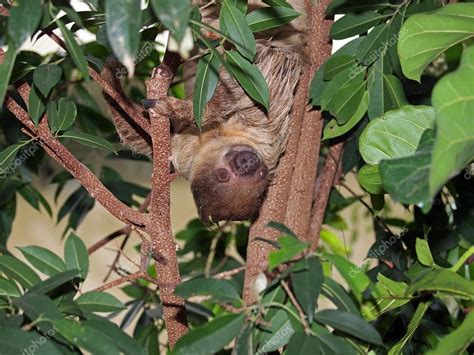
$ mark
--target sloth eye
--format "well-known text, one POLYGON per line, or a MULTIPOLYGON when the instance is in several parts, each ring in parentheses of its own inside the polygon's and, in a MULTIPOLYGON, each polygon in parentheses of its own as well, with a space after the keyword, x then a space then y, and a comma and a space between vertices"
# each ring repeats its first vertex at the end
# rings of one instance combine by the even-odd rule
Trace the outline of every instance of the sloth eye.
POLYGON ((230 175, 226 168, 220 168, 215 171, 215 174, 218 181, 222 183, 228 182, 230 178, 230 175))

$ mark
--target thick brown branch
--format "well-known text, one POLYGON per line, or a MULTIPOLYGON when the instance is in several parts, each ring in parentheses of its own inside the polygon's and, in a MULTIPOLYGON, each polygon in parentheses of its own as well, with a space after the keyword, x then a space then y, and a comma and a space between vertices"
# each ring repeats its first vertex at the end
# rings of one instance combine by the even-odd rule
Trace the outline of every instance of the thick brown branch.
MULTIPOLYGON (((150 111, 151 132, 153 151, 152 192, 150 207, 150 227, 148 231, 152 241, 152 250, 154 255, 160 255, 155 264, 158 278, 160 297, 163 307, 163 313, 169 340, 171 349, 180 337, 187 332, 187 320, 184 300, 174 294, 175 287, 179 284, 180 280, 176 250, 176 244, 172 235, 170 215, 170 180, 169 176, 171 148, 170 141, 170 125, 169 118, 158 114, 152 107, 150 111)), ((180 63, 180 57, 167 51, 161 65, 155 69, 151 79, 147 81, 147 99, 166 97, 168 89, 171 84, 180 63)))
POLYGON ((314 251, 317 249, 319 242, 319 236, 321 229, 330 193, 339 169, 343 150, 343 141, 332 146, 329 151, 322 174, 320 187, 316 197, 312 211, 311 222, 308 235, 308 239, 311 243, 310 250, 314 251))

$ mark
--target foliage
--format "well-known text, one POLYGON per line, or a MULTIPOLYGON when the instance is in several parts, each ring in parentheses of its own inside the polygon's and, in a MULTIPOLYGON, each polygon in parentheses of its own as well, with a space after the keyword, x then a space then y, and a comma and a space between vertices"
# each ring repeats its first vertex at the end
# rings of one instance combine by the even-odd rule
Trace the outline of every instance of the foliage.
MULTIPOLYGON (((355 173, 366 196, 343 197, 338 188, 333 189, 326 214, 321 249, 301 258, 300 253, 308 246, 282 224, 270 224, 282 233, 276 249, 270 256, 269 273, 260 277, 258 304, 245 308, 242 297, 243 273, 221 274, 240 267, 245 257, 248 225, 243 223, 212 230, 195 219, 175 236, 180 243, 180 270, 183 280, 175 292, 185 298, 191 329, 172 350, 177 354, 233 353, 238 354, 266 353, 282 349, 285 354, 398 354, 402 353, 465 354, 473 352, 474 252, 474 192, 472 162, 474 158, 474 44, 474 4, 466 2, 446 5, 439 0, 368 1, 333 0, 326 13, 344 15, 331 26, 332 39, 354 38, 331 56, 315 74, 310 87, 310 104, 326 113, 323 141, 329 146, 340 140, 347 141, 342 164, 345 179, 355 173), (375 231, 375 241, 368 252, 368 262, 358 266, 349 261, 344 244, 334 230, 348 228, 340 212, 352 203, 367 210, 375 231), (409 218, 399 220, 391 207, 397 203, 411 213, 409 218), (331 301, 334 309, 319 309, 322 299, 331 301), (344 282, 334 281, 332 270, 336 269, 344 282)), ((137 102, 145 97, 143 84, 163 55, 153 43, 160 32, 171 30, 171 45, 185 58, 193 46, 200 49, 193 101, 196 124, 200 125, 204 109, 215 90, 221 66, 236 78, 250 97, 268 108, 268 87, 255 64, 255 33, 293 21, 299 14, 284 0, 266 0, 267 9, 248 11, 246 0, 222 0, 219 31, 201 22, 199 10, 188 1, 152 0, 141 10, 135 1, 88 0, 89 10, 77 12, 65 1, 21 1, 10 7, 10 18, 0 17, 0 44, 9 45, 0 68, 0 103, 6 95, 20 98, 14 86, 23 80, 33 85, 27 109, 35 126, 46 111, 52 133, 80 154, 87 165, 90 151, 110 151, 98 173, 104 185, 126 205, 136 207, 150 189, 125 180, 109 164, 112 159, 149 160, 118 150, 118 138, 100 99, 90 93, 95 84, 90 80, 87 65, 100 70, 109 55, 115 55, 127 69, 116 73, 125 83, 129 96, 137 102), (69 51, 42 56, 19 48, 29 37, 57 29, 62 35, 69 51), (83 28, 96 35, 96 41, 80 45, 76 33, 83 28)), ((78 292, 88 273, 87 248, 74 233, 95 204, 94 198, 81 186, 63 200, 55 219, 67 221, 64 258, 36 245, 18 249, 30 265, 11 255, 7 247, 19 195, 35 208, 52 214, 50 204, 32 183, 32 176, 52 167, 36 140, 28 138, 10 112, 3 107, 0 117, 0 250, 0 348, 13 354, 40 342, 34 353, 158 354, 164 329, 161 306, 154 283, 140 279, 121 288, 130 300, 124 304, 106 292, 78 292), (124 317, 117 327, 112 321, 119 312, 124 317)), ((62 169, 50 176, 49 183, 57 185, 55 203, 72 177, 62 169)), ((182 98, 183 86, 178 80, 169 91, 182 98)), ((149 275, 157 276, 150 266, 149 275)))

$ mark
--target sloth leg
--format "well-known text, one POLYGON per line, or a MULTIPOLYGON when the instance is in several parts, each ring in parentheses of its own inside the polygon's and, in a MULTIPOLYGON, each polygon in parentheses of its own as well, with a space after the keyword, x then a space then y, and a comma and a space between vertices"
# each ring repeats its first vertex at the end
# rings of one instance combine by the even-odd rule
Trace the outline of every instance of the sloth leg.
POLYGON ((181 121, 185 123, 194 123, 193 115, 192 102, 189 100, 182 100, 172 97, 165 97, 158 99, 146 99, 142 101, 143 106, 147 109, 153 109, 157 113, 161 115, 181 121))

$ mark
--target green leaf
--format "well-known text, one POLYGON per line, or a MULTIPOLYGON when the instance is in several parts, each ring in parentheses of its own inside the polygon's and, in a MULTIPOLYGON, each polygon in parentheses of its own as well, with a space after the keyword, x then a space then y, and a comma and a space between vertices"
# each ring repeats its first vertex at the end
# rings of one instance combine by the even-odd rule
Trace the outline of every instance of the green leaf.
POLYGON ((18 152, 24 145, 25 144, 16 144, 10 146, 6 148, 2 151, 0 153, 0 173, 4 174, 2 173, 8 174, 9 172, 8 170, 10 166, 14 160, 18 152))
POLYGON ((120 352, 115 343, 116 342, 110 340, 106 337, 93 326, 81 324, 71 320, 55 320, 51 322, 58 330, 59 334, 63 336, 67 341, 84 350, 91 354, 104 354, 111 355, 120 354, 120 352))
POLYGON ((400 80, 396 76, 388 74, 383 75, 384 84, 384 88, 390 99, 393 108, 399 108, 403 106, 408 105, 408 101, 406 98, 403 86, 400 80))
POLYGON ((87 249, 83 241, 78 237, 75 234, 71 233, 67 239, 65 243, 64 250, 64 255, 66 266, 68 270, 80 270, 80 275, 82 279, 85 279, 88 273, 89 267, 89 259, 87 249))
POLYGON ((246 16, 246 20, 252 32, 257 32, 266 30, 282 26, 290 22, 294 19, 298 17, 300 14, 291 8, 282 6, 276 6, 272 7, 261 8, 251 12, 246 16))
POLYGON ((368 192, 372 194, 384 194, 384 189, 383 189, 378 165, 370 165, 366 164, 361 168, 359 169, 357 177, 359 184, 368 192))
POLYGON ((36 68, 33 74, 33 82, 35 86, 41 93, 45 97, 47 97, 51 90, 59 81, 62 75, 62 70, 59 66, 51 64, 43 65, 36 68))
POLYGON ((291 275, 293 288, 296 298, 307 316, 310 323, 312 323, 318 297, 321 290, 324 279, 323 271, 320 261, 313 256, 310 256, 298 262, 293 266, 291 275))
POLYGON ((56 20, 58 26, 65 40, 68 52, 77 68, 81 72, 87 82, 90 80, 88 72, 88 65, 86 59, 82 50, 71 31, 63 24, 61 20, 56 20))
POLYGON ((220 301, 231 301, 240 300, 240 296, 234 284, 230 281, 199 277, 184 282, 177 286, 176 291, 175 289, 176 294, 182 297, 187 298, 197 295, 207 295, 211 296, 213 300, 220 301))
POLYGON ((30 91, 28 103, 28 111, 31 118, 37 127, 39 121, 46 109, 46 99, 42 95, 37 87, 33 85, 30 91))
POLYGON ((324 255, 337 269, 341 275, 347 283, 352 291, 359 300, 362 298, 362 294, 367 288, 371 283, 370 279, 365 273, 365 268, 356 266, 344 257, 339 255, 333 255, 324 253, 324 255))
POLYGON ((27 289, 31 287, 41 281, 37 274, 27 265, 21 261, 11 256, 5 255, 0 255, 0 270, 10 279, 18 282, 23 288, 27 289))
POLYGON ((72 139, 81 144, 94 148, 98 148, 108 150, 116 154, 117 152, 113 145, 102 137, 95 136, 81 132, 73 131, 70 130, 65 132, 60 135, 61 138, 68 138, 72 139))
POLYGON ((161 22, 165 26, 172 32, 173 36, 177 41, 178 43, 182 41, 190 18, 192 8, 191 1, 187 0, 176 1, 174 0, 151 0, 151 4, 154 12, 161 22))
POLYGON ((66 270, 66 266, 60 257, 55 254, 49 250, 45 248, 37 246, 29 246, 25 247, 20 247, 18 248, 26 259, 38 270, 46 275, 51 276, 55 275, 62 272, 66 270))
POLYGON ((289 318, 288 313, 284 310, 279 309, 275 313, 269 320, 270 326, 267 327, 259 339, 259 344, 264 344, 261 349, 266 353, 274 351, 286 345, 295 331, 289 318))
POLYGON ((17 49, 12 45, 10 45, 3 59, 3 61, 0 65, 0 108, 2 108, 9 83, 12 72, 14 66, 17 53, 17 49))
POLYGON ((54 101, 50 101, 48 104, 48 112, 49 124, 51 128, 52 132, 57 132, 65 130, 71 127, 74 122, 77 115, 77 108, 74 102, 70 100, 62 97, 56 105, 54 101))
POLYGON ((388 24, 380 24, 373 29, 364 39, 360 45, 355 53, 355 56, 358 62, 366 66, 370 65, 372 63, 377 60, 380 55, 384 52, 383 48, 385 48, 387 44, 387 41, 390 28, 388 24))
POLYGON ((427 352, 427 355, 453 355, 462 354, 466 353, 467 348, 474 342, 474 314, 471 310, 467 315, 462 323, 458 328, 453 330, 447 335, 441 338, 437 344, 436 349, 427 352))
POLYGON ((418 304, 417 308, 408 326, 406 335, 396 344, 389 350, 389 355, 395 355, 404 353, 403 349, 408 342, 409 342, 422 320, 424 315, 428 309, 432 302, 423 302, 418 304))
MULTIPOLYGON (((459 3, 445 6, 432 13, 423 13, 410 16, 407 21, 403 24, 401 31, 403 35, 399 37, 398 46, 398 51, 403 73, 407 78, 419 81, 424 69, 435 59, 449 48, 470 38, 474 37, 474 29, 472 25, 474 18, 474 5, 466 3, 459 3)), ((466 86, 468 82, 466 79, 466 86)))
POLYGON ((398 202, 409 204, 415 204, 422 206, 430 204, 429 189, 429 176, 431 168, 432 152, 434 141, 434 130, 428 128, 422 135, 419 146, 414 154, 406 157, 388 160, 382 160, 380 163, 380 175, 384 189, 398 202))
POLYGON ((374 11, 365 11, 367 12, 355 13, 350 13, 344 16, 338 20, 331 26, 330 33, 331 38, 338 40, 348 38, 366 32, 373 27, 379 23, 385 16, 382 15, 374 11))
POLYGON ((19 297, 22 295, 21 294, 15 283, 12 281, 4 279, 0 279, 0 297, 9 297, 7 298, 19 297))
POLYGON ((227 314, 214 319, 211 321, 199 327, 194 328, 180 338, 173 349, 174 354, 197 354, 195 355, 203 354, 216 353, 237 336, 244 323, 245 318, 245 314, 227 314))
POLYGON ((135 56, 138 50, 140 42, 141 15, 140 2, 133 0, 106 0, 105 4, 106 14, 106 26, 108 39, 114 53, 117 58, 127 69, 130 77, 132 77, 135 69, 135 56))
POLYGON ((269 261, 269 270, 272 271, 276 267, 281 264, 291 260, 291 259, 299 254, 306 249, 309 245, 309 243, 302 242, 295 238, 291 236, 283 236, 278 239, 278 244, 280 245, 280 249, 270 252, 268 259, 269 261))
POLYGON ((328 309, 317 312, 315 316, 315 320, 320 323, 324 324, 367 342, 378 345, 384 345, 380 335, 374 327, 366 321, 359 317, 353 314, 338 310, 330 310, 328 309))
MULTIPOLYGON (((43 334, 38 332, 32 331, 27 332, 17 327, 3 327, 0 333, 0 348, 2 349, 2 353, 7 354, 22 354, 33 344, 42 344, 34 351, 35 355, 61 355, 65 354, 56 347, 54 342, 50 341, 41 342, 41 340, 45 338, 43 334)), ((55 331, 52 327, 51 330, 55 331)))
POLYGON ((236 339, 233 348, 232 355, 250 355, 254 353, 253 350, 254 349, 252 331, 253 329, 252 325, 244 325, 236 339))
POLYGON ((47 279, 36 284, 28 290, 28 294, 36 293, 39 294, 46 294, 54 290, 60 286, 71 281, 78 276, 78 270, 69 270, 55 275, 47 279))
POLYGON ((428 106, 405 106, 400 109, 389 111, 382 116, 371 121, 364 130, 361 135, 359 141, 359 150, 365 162, 372 165, 376 165, 383 159, 388 159, 399 158, 412 155, 416 151, 422 135, 425 130, 429 128, 433 128, 435 117, 435 113, 432 107, 428 106))
POLYGON ((83 309, 93 312, 113 312, 125 309, 125 305, 121 302, 115 297, 110 294, 103 292, 94 291, 90 291, 81 295, 75 300, 78 305, 83 309))
POLYGON ((324 66, 324 80, 331 80, 339 73, 343 70, 354 65, 355 59, 350 55, 332 55, 326 62, 324 66))
POLYGON ((269 91, 265 79, 258 68, 253 64, 249 62, 238 53, 234 51, 226 51, 226 55, 229 69, 231 73, 241 85, 248 95, 255 100, 263 105, 268 111, 269 99, 269 91))
POLYGON ((349 120, 342 125, 338 125, 337 121, 336 119, 332 119, 325 125, 323 133, 323 140, 335 138, 344 135, 357 125, 362 119, 367 111, 368 105, 368 92, 366 91, 363 96, 362 100, 354 113, 349 119, 349 120))
POLYGON ((326 108, 332 115, 336 117, 336 120, 339 125, 342 125, 348 122, 358 109, 363 98, 365 93, 366 85, 365 81, 359 82, 355 81, 341 88, 337 96, 332 99, 326 108))
POLYGON ((347 68, 338 73, 329 83, 325 88, 321 96, 321 108, 325 111, 327 107, 334 106, 333 100, 336 100, 339 93, 343 88, 350 85, 354 85, 359 84, 364 82, 365 70, 358 70, 358 66, 354 65, 347 68))
MULTIPOLYGON (((450 177, 454 176, 470 162, 474 159, 474 127, 472 115, 474 111, 474 76, 474 44, 465 49, 458 70, 443 77, 436 85, 433 90, 432 101, 437 114, 436 121, 437 133, 433 151, 430 179, 430 196, 434 196, 450 177)), ((469 5, 474 9, 474 4, 469 5)))
MULTIPOLYGON (((35 294, 29 294, 20 298, 13 300, 13 304, 17 307, 21 308, 29 319, 33 322, 40 318, 49 320, 54 319, 62 319, 63 317, 60 311, 55 303, 48 297, 43 295, 35 294)), ((40 329, 46 332, 51 328, 49 322, 40 322, 40 329)))
POLYGON ((474 300, 474 281, 467 280, 458 274, 447 270, 431 270, 430 272, 423 274, 423 276, 410 285, 407 292, 410 295, 416 292, 432 292, 436 294, 439 292, 443 294, 449 294, 453 296, 469 300, 474 300))
POLYGON ((220 59, 212 53, 202 57, 198 63, 193 93, 193 111, 197 126, 200 127, 202 122, 202 118, 205 111, 206 105, 213 96, 218 83, 219 77, 220 59))
POLYGON ((225 27, 230 37, 234 42, 239 53, 252 62, 256 53, 256 43, 252 32, 242 12, 232 5, 229 0, 224 0, 223 4, 222 4, 220 17, 223 22, 224 20, 225 27))
POLYGON ((320 238, 323 242, 325 246, 329 247, 332 253, 341 255, 345 255, 350 252, 350 246, 346 246, 344 242, 340 239, 342 238, 332 231, 326 229, 322 229, 320 233, 320 238))
POLYGON ((419 238, 417 238, 416 241, 415 248, 417 257, 419 261, 422 265, 429 266, 433 266, 434 264, 433 256, 432 256, 429 245, 427 240, 419 238))
POLYGON ((275 229, 283 234, 297 238, 298 238, 296 234, 284 224, 282 223, 271 221, 266 225, 269 227, 275 229))
POLYGON ((377 60, 370 71, 370 75, 368 87, 369 96, 368 115, 370 119, 373 119, 383 115, 387 111, 395 107, 391 102, 389 94, 386 92, 386 88, 384 78, 385 67, 388 57, 383 53, 377 60))
POLYGON ((289 342, 285 354, 320 354, 321 345, 316 337, 307 334, 303 331, 296 331, 292 336, 289 342))
POLYGON ((9 12, 8 28, 9 42, 19 49, 29 38, 36 30, 40 22, 42 15, 42 6, 40 0, 32 0, 28 1, 16 1, 13 6, 10 7, 9 12))

